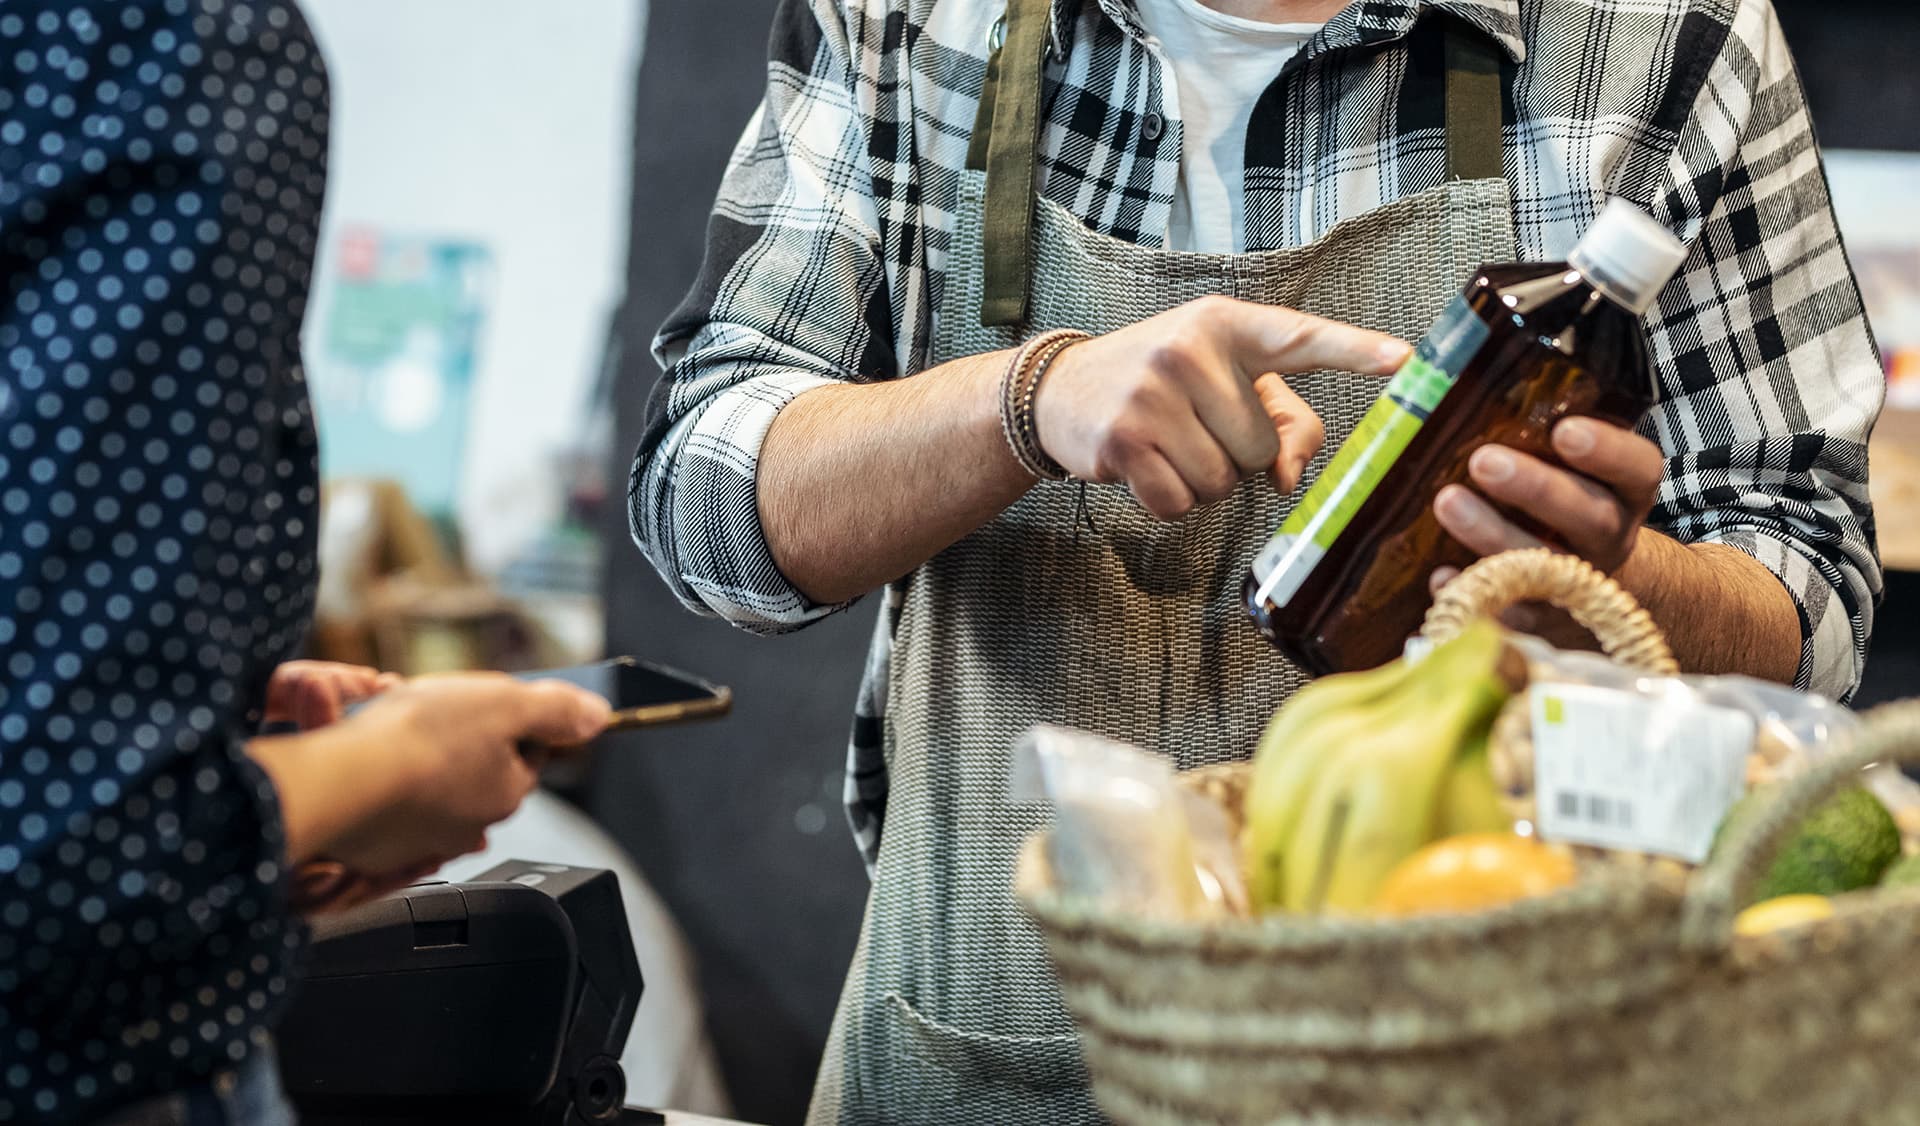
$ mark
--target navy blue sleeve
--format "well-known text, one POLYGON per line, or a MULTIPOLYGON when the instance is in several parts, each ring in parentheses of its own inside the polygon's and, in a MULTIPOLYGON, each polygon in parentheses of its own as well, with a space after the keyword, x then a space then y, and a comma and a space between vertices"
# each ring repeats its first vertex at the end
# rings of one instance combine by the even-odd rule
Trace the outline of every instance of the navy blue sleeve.
POLYGON ((315 441, 299 362, 300 330, 324 186, 327 88, 319 53, 296 7, 276 0, 133 0, 88 4, 12 1, 0 7, 0 619, 0 1120, 71 1123, 243 1060, 262 1040, 284 999, 302 931, 286 910, 282 832, 273 787, 245 754, 272 668, 299 648, 311 607, 318 491, 315 441))

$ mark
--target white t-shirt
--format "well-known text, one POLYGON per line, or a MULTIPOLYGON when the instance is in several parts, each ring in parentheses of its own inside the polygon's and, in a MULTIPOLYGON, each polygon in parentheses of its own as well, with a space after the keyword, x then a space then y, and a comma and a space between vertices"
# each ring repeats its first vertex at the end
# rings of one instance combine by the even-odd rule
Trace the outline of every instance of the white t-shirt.
POLYGON ((1226 253, 1244 249, 1244 162, 1246 135, 1254 105, 1284 65, 1322 25, 1267 23, 1224 14, 1196 0, 1135 0, 1139 18, 1175 72, 1177 101, 1183 132, 1180 175, 1171 210, 1168 249, 1226 253))

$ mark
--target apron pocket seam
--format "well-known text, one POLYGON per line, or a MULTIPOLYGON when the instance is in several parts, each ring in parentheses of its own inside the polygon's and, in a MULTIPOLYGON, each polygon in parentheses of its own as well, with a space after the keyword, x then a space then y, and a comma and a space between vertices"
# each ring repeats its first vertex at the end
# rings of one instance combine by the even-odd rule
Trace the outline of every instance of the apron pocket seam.
POLYGON ((1087 1072, 1079 1054, 1076 1032, 1047 1035, 1012 1035, 966 1031, 933 1019, 912 1005, 897 989, 884 993, 887 1023, 894 1028, 888 1039, 918 1059, 964 1079, 1043 1090, 1082 1088, 1088 1085, 1087 1072))

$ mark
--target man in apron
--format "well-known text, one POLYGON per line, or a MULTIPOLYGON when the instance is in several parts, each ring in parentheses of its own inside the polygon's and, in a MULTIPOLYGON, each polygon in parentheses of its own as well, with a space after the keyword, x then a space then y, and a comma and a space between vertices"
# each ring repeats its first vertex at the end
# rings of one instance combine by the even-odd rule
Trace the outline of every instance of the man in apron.
POLYGON ((1248 560, 1356 420, 1415 338, 1480 262, 1559 258, 1609 195, 1625 195, 1693 244, 1692 257, 1647 319, 1663 400, 1641 435, 1580 419, 1555 432, 1565 470, 1491 447, 1475 457, 1474 485, 1436 498, 1443 525, 1482 554, 1532 542, 1504 513, 1525 512, 1643 597, 1691 669, 1753 672, 1844 696, 1857 681, 1879 582, 1864 482, 1864 444, 1883 392, 1789 59, 1765 0, 1719 16, 1686 9, 1626 20, 1599 0, 1454 0, 1408 5, 1307 0, 787 0, 776 19, 768 92, 720 191, 702 277, 659 341, 668 374, 657 389, 629 491, 635 539, 686 604, 765 633, 801 627, 884 585, 887 593, 856 714, 847 799, 874 889, 815 1095, 815 1121, 1071 1123, 1099 1118, 1042 946, 1010 897, 1014 856, 1045 814, 1006 801, 1009 746, 1032 723, 1065 723, 1159 750, 1184 768, 1248 755, 1265 720, 1302 679, 1247 624, 1237 596, 1248 560))

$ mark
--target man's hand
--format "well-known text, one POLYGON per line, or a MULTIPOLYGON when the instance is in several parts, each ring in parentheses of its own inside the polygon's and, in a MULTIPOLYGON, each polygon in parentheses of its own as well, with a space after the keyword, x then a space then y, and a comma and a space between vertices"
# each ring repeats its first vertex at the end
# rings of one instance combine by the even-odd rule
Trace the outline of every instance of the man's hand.
MULTIPOLYGON (((1549 532, 1562 547, 1616 578, 1642 541, 1641 531, 1664 473, 1665 457, 1655 444, 1630 431, 1594 418, 1567 418, 1556 426, 1549 440, 1567 468, 1553 466, 1533 456, 1498 445, 1484 446, 1469 457, 1469 472, 1475 488, 1453 485, 1440 490, 1434 505, 1439 524, 1463 545, 1483 557, 1512 549, 1550 546, 1494 507, 1489 500, 1521 514, 1549 532)), ((1561 648, 1590 647, 1593 638, 1566 613, 1542 604, 1515 605, 1503 617, 1509 628, 1539 634, 1561 648)), ((1430 588, 1436 592, 1459 572, 1443 567, 1429 577, 1430 588)))
MULTIPOLYGON (((1632 556, 1664 473, 1665 457, 1654 443, 1628 430, 1591 418, 1568 418, 1557 425, 1551 436, 1552 447, 1567 469, 1497 444, 1483 447, 1470 456, 1469 469, 1474 488, 1454 485, 1441 490, 1435 501, 1435 513, 1442 527, 1464 546, 1483 556, 1511 549, 1545 546, 1541 539, 1509 519, 1489 501, 1521 514, 1548 530, 1562 548, 1579 555, 1607 574, 1618 572, 1632 556)), ((1433 576, 1437 586, 1453 576, 1449 569, 1433 576)))
MULTIPOLYGON (((1792 684, 1802 649, 1802 626, 1796 605, 1779 578, 1748 554, 1720 543, 1683 544, 1643 526, 1663 478, 1666 458, 1655 444, 1625 429, 1591 418, 1568 418, 1555 426, 1551 445, 1567 468, 1559 468, 1501 446, 1482 447, 1468 461, 1473 489, 1450 485, 1435 498, 1435 513, 1441 525, 1463 545, 1483 556, 1509 549, 1542 546, 1540 540, 1491 507, 1489 499, 1534 522, 1569 550, 1618 580, 1661 625, 1681 668, 1689 672, 1745 674, 1792 684)), ((1504 616, 1509 627, 1538 634, 1562 649, 1590 646, 1593 639, 1565 613, 1540 604, 1517 605, 1504 616)), ((1445 567, 1430 577, 1435 591, 1458 572, 1445 567)))
POLYGON ((347 708, 401 683, 402 677, 362 666, 326 661, 296 660, 283 663, 275 668, 268 683, 264 722, 271 724, 291 723, 302 731, 313 730, 341 719, 347 708))
POLYGON ((1075 477, 1106 483, 1125 483, 1148 511, 1162 520, 1177 519, 1199 505, 1225 498, 1248 476, 1267 472, 1281 491, 1291 491, 1325 438, 1321 421, 1280 376, 1322 369, 1388 375, 1405 360, 1410 347, 1392 337, 1291 310, 1208 296, 1117 331, 1071 346, 1060 354, 1041 383, 1035 405, 1039 439, 1046 452, 1075 477))

